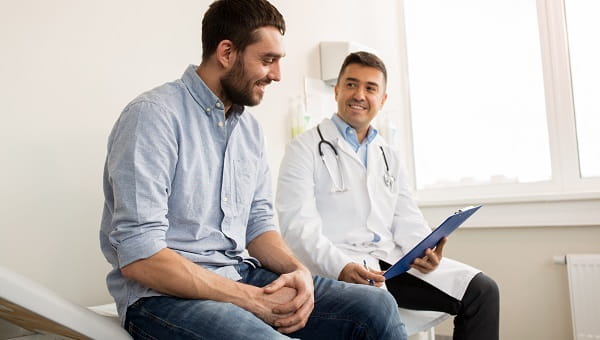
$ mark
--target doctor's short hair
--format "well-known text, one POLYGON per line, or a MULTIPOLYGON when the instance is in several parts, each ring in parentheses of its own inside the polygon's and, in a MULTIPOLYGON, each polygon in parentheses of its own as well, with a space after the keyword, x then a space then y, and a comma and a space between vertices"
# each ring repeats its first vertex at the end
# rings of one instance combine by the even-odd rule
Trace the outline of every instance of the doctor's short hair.
POLYGON ((217 47, 222 40, 230 40, 235 48, 239 52, 243 52, 247 46, 257 42, 260 38, 256 31, 257 29, 268 26, 272 26, 278 29, 283 36, 286 29, 284 19, 280 12, 271 4, 266 0, 217 0, 212 3, 204 15, 202 22, 202 59, 205 60, 215 53, 217 47))
POLYGON ((384 77, 385 82, 387 83, 387 70, 384 63, 380 58, 373 54, 368 52, 360 51, 351 53, 345 58, 338 75, 338 83, 347 66, 353 64, 359 64, 361 65, 375 68, 382 72, 384 77))

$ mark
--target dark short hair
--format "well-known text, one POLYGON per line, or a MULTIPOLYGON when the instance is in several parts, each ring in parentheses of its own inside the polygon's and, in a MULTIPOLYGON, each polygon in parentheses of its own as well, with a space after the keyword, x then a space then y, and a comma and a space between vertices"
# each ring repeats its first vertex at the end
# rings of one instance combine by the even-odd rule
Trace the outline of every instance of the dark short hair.
POLYGON ((353 64, 359 64, 361 65, 375 68, 381 71, 383 74, 385 82, 387 83, 387 71, 385 65, 381 59, 375 55, 368 52, 361 51, 355 52, 349 54, 344 60, 338 75, 338 82, 348 65, 353 64))
POLYGON ((272 26, 278 29, 282 35, 285 33, 285 22, 280 12, 271 4, 265 0, 217 0, 212 3, 206 12, 202 21, 202 40, 203 50, 202 57, 204 61, 215 52, 219 43, 224 40, 230 40, 238 51, 243 52, 247 46, 258 41, 260 38, 255 30, 267 26, 272 26))

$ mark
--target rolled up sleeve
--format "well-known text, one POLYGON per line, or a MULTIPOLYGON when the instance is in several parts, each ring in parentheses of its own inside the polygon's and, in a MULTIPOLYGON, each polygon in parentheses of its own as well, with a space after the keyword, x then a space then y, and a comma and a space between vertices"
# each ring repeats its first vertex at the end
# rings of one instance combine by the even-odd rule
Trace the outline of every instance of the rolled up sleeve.
POLYGON ((279 231, 274 221, 273 203, 273 198, 270 169, 265 154, 265 148, 263 143, 261 155, 259 159, 255 192, 251 204, 249 215, 248 226, 246 230, 246 244, 249 244, 255 238, 265 232, 270 231, 279 231))
POLYGON ((138 102, 129 106, 122 115, 117 129, 113 131, 110 140, 106 168, 109 185, 113 196, 113 212, 109 237, 111 244, 116 251, 120 268, 138 260, 147 258, 166 247, 166 232, 169 226, 167 217, 168 209, 168 200, 171 190, 171 184, 177 162, 177 137, 172 116, 158 105, 151 102, 138 102))

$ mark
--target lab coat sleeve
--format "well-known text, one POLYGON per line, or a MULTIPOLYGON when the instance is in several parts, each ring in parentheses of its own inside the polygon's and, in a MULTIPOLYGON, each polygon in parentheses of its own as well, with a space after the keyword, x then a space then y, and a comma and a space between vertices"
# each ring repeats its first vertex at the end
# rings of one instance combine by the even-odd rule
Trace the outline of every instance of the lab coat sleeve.
POLYGON ((405 169, 399 161, 399 155, 396 151, 396 159, 400 165, 397 177, 398 187, 398 194, 391 229, 394 241, 401 248, 403 255, 411 249, 432 231, 429 227, 415 201, 411 190, 409 186, 405 169))
POLYGON ((279 174, 276 198, 276 204, 282 235, 296 256, 316 275, 337 279, 341 270, 353 260, 345 254, 322 233, 323 225, 316 204, 315 192, 316 178, 316 166, 321 159, 310 149, 318 144, 310 137, 317 132, 310 130, 288 144, 281 166, 279 174))

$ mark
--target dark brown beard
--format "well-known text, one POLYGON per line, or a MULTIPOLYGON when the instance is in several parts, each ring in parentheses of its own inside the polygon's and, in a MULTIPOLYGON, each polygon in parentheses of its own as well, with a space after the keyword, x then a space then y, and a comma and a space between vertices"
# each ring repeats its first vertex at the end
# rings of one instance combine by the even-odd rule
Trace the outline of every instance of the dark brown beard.
POLYGON ((234 104, 246 106, 254 106, 259 104, 262 98, 255 99, 252 95, 252 89, 254 84, 247 80, 246 81, 247 76, 242 61, 242 55, 239 54, 234 66, 230 71, 221 78, 220 83, 226 98, 234 104))

